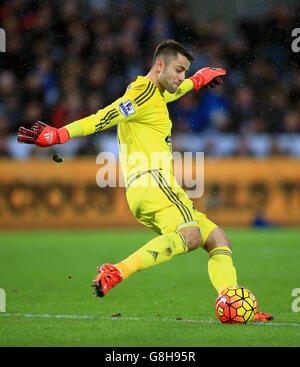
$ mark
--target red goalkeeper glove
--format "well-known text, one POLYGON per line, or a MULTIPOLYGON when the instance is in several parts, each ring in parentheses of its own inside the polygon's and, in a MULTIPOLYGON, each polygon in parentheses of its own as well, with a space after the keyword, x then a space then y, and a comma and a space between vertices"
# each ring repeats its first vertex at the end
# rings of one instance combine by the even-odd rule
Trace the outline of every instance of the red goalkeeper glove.
POLYGON ((196 72, 192 77, 188 78, 192 80, 194 85, 194 89, 197 91, 201 88, 214 88, 218 85, 223 83, 220 77, 221 76, 226 75, 226 71, 224 69, 218 68, 205 67, 196 72))
POLYGON ((22 127, 19 128, 17 141, 21 143, 34 144, 40 147, 48 147, 57 144, 62 144, 68 141, 70 138, 69 134, 66 128, 63 127, 59 129, 51 127, 42 122, 38 121, 29 129, 22 127))

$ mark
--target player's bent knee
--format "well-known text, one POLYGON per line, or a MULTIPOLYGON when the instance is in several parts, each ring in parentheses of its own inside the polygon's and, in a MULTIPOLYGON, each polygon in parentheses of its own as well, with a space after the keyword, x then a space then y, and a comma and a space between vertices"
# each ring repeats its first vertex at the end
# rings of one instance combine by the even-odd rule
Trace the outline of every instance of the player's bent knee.
POLYGON ((215 248, 218 247, 227 247, 231 250, 232 250, 231 245, 231 243, 229 239, 225 233, 221 228, 217 227, 216 227, 209 235, 205 243, 204 248, 205 250, 209 252, 215 248))
POLYGON ((200 231, 198 227, 186 227, 179 230, 180 232, 183 236, 185 240, 189 251, 195 250, 196 249, 200 247, 202 243, 202 240, 200 231))

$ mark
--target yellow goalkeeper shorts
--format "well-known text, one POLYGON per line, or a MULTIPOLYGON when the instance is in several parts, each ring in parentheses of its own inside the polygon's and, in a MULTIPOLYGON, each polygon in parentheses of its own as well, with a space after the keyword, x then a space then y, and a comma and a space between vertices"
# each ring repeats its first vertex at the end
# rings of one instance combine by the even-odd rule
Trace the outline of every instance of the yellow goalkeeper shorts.
POLYGON ((159 234, 163 234, 173 232, 184 227, 195 226, 200 229, 202 238, 202 246, 204 246, 207 238, 210 233, 217 225, 208 219, 205 214, 200 212, 195 209, 193 203, 188 197, 182 188, 178 185, 174 176, 157 169, 143 172, 128 179, 126 194, 129 207, 132 212, 139 222, 152 229, 159 234))

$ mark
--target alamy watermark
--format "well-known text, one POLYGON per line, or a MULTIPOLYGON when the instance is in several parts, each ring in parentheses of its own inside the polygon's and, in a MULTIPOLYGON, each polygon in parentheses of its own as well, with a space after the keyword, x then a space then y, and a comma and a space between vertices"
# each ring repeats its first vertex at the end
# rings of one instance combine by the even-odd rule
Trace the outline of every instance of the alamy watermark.
POLYGON ((300 28, 294 28, 292 31, 291 35, 292 37, 296 37, 292 42, 291 46, 292 50, 292 51, 296 53, 300 51, 300 28))
POLYGON ((6 33, 4 29, 0 28, 0 52, 6 52, 6 33))
POLYGON ((6 312, 6 293, 4 289, 0 288, 0 312, 6 312))
POLYGON ((291 308, 293 312, 300 312, 300 288, 296 288, 292 290, 291 296, 296 298, 292 301, 291 308))
POLYGON ((150 156, 142 152, 136 152, 128 153, 126 143, 120 146, 120 165, 114 154, 110 152, 102 152, 97 155, 96 163, 102 165, 98 171, 96 177, 97 185, 102 188, 107 187, 148 187, 169 186, 174 187, 179 186, 185 189, 185 191, 189 198, 198 198, 202 196, 204 192, 204 152, 198 152, 194 153, 190 152, 179 153, 181 152, 151 152, 150 156))

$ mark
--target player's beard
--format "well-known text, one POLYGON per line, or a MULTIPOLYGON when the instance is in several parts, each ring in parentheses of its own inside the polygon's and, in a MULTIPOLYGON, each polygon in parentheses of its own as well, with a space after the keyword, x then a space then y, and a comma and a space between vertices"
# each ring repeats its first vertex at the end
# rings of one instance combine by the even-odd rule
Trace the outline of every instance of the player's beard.
POLYGON ((170 93, 175 93, 178 87, 178 85, 176 85, 174 81, 171 81, 172 79, 169 74, 167 67, 166 67, 159 77, 158 82, 170 93))

